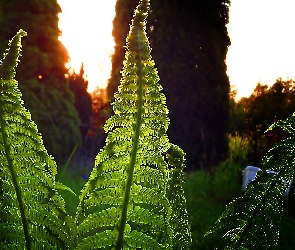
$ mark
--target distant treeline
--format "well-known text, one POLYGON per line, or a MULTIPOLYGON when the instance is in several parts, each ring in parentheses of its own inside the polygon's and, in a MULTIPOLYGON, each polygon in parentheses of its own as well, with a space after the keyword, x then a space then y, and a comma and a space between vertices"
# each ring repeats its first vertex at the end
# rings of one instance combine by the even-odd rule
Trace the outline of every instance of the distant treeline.
POLYGON ((292 79, 284 81, 279 77, 272 86, 269 86, 258 83, 252 94, 249 98, 243 98, 237 102, 234 100, 235 96, 234 92, 231 99, 230 120, 230 124, 229 131, 231 134, 240 136, 246 138, 250 143, 248 159, 248 165, 260 166, 263 156, 273 145, 275 143, 287 136, 286 132, 280 129, 276 129, 266 132, 270 125, 279 120, 283 120, 292 115, 295 111, 295 83, 292 79))

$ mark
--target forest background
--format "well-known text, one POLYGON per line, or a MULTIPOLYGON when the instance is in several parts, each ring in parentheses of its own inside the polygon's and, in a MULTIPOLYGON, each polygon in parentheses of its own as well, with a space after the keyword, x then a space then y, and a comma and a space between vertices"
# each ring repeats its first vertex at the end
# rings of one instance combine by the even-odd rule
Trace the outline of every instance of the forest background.
MULTIPOLYGON (((203 234, 211 227, 224 209, 225 205, 241 193, 242 171, 248 164, 259 167, 263 156, 274 143, 287 136, 284 132, 277 130, 263 133, 274 121, 287 118, 295 111, 295 83, 292 79, 284 81, 278 77, 277 81, 271 86, 258 83, 251 96, 240 100, 235 100, 236 90, 231 90, 226 70, 225 60, 230 41, 226 27, 230 5, 230 0, 200 1, 161 0, 151 2, 151 11, 148 17, 147 30, 152 49, 152 56, 156 63, 169 110, 170 124, 168 132, 171 141, 181 147, 186 153, 186 182, 185 186, 193 238, 193 247, 202 249, 209 248, 214 241, 203 238, 203 234)), ((103 123, 112 113, 111 103, 120 81, 120 74, 125 52, 125 40, 128 33, 133 11, 139 0, 117 0, 115 17, 113 23, 113 35, 115 43, 115 50, 112 59, 112 70, 106 91, 98 88, 94 93, 88 94, 87 89, 88 82, 83 77, 84 73, 82 64, 80 72, 71 72, 65 66, 69 59, 68 51, 59 40, 58 14, 62 11, 56 0, 0 0, 0 54, 4 53, 8 41, 21 28, 29 33, 23 41, 22 57, 17 70, 17 78, 25 105, 29 110, 43 137, 44 145, 61 167, 66 161, 77 144, 78 148, 66 173, 72 177, 70 185, 76 186, 78 190, 93 166, 95 156, 104 143, 105 135, 103 131, 103 123)), ((294 206, 291 198, 287 199, 281 232, 280 249, 294 249, 295 243, 289 232, 293 230, 294 215, 290 212, 294 206), (284 244, 288 240, 292 243, 288 246, 284 244)))

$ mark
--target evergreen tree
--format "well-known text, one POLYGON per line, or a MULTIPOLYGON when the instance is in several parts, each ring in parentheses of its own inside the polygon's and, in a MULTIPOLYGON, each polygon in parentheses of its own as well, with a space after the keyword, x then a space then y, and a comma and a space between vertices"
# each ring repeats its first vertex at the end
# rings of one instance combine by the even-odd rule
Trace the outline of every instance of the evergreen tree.
POLYGON ((53 155, 60 164, 67 158, 77 143, 81 143, 81 138, 78 127, 79 121, 78 115, 74 107, 74 97, 67 84, 65 77, 67 70, 65 65, 69 57, 66 49, 58 39, 60 32, 58 28, 58 13, 62 11, 56 0, 9 0, 11 1, 0 0, 0 53, 4 52, 8 41, 21 27, 29 34, 23 41, 22 59, 19 65, 16 78, 19 82, 19 87, 22 92, 25 105, 31 112, 32 118, 36 123, 43 136, 44 143, 49 153, 53 155))
POLYGON ((153 49, 152 53, 158 65, 159 73, 164 90, 167 97, 167 103, 170 110, 171 125, 168 132, 172 140, 182 147, 187 154, 187 166, 192 169, 200 167, 209 168, 215 165, 227 155, 227 136, 229 104, 229 82, 226 72, 225 58, 230 42, 227 31, 229 0, 199 1, 162 0, 164 1, 151 1, 150 27, 149 32, 153 49))
POLYGON ((247 98, 243 97, 237 102, 235 99, 237 94, 237 90, 236 89, 231 91, 230 96, 230 105, 229 120, 229 124, 228 133, 233 136, 239 136, 244 137, 245 135, 244 134, 246 126, 246 119, 247 115, 246 108, 247 98))
MULTIPOLYGON (((228 144, 227 139, 229 112, 229 96, 230 86, 226 71, 225 58, 230 41, 227 31, 229 0, 199 1, 161 0, 163 1, 151 1, 151 8, 148 20, 148 27, 147 31, 153 48, 152 55, 157 63, 161 83, 163 86, 170 112, 171 125, 168 131, 170 138, 183 148, 187 155, 187 165, 190 170, 201 167, 208 168, 214 166, 227 155, 228 144)), ((117 7, 124 11, 125 15, 117 13, 114 22, 114 35, 116 44, 121 47, 124 41, 125 31, 131 17, 131 5, 136 5, 136 0, 123 1, 117 0, 117 7)), ((119 83, 119 71, 123 57, 123 52, 115 48, 112 75, 108 92, 110 99, 119 83)))
POLYGON ((85 143, 84 150, 86 154, 85 155, 91 159, 94 159, 97 154, 101 148, 105 145, 105 141, 106 135, 103 128, 107 118, 108 118, 110 113, 106 104, 103 97, 103 91, 101 92, 95 91, 92 95, 92 112, 89 124, 89 127, 88 132, 85 139, 85 143))
POLYGON ((81 135, 84 143, 87 132, 88 132, 89 127, 90 119, 91 118, 92 108, 91 109, 92 103, 91 96, 87 91, 88 85, 88 81, 84 79, 84 66, 82 62, 81 68, 79 74, 78 74, 74 72, 70 75, 68 80, 69 82, 69 86, 71 90, 74 94, 75 100, 74 104, 75 108, 77 110, 81 123, 79 124, 81 135))

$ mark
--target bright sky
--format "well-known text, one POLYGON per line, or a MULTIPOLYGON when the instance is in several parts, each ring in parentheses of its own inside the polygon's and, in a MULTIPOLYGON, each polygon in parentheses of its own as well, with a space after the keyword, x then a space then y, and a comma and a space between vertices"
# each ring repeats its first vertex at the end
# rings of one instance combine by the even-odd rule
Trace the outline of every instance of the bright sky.
MULTIPOLYGON (((231 45, 228 50, 227 61, 228 74, 231 85, 235 85, 238 90, 238 94, 237 99, 243 96, 249 96, 253 91, 258 82, 266 84, 272 85, 278 77, 295 79, 295 38, 295 0, 231 0, 230 17, 228 28, 229 35, 231 39, 231 45)), ((59 26, 62 31, 61 40, 68 50, 71 58, 70 66, 78 73, 83 60, 85 67, 85 72, 87 75, 89 83, 89 92, 94 90, 95 86, 106 87, 107 81, 110 75, 111 67, 111 59, 110 57, 113 52, 114 44, 112 36, 112 23, 115 13, 115 6, 116 0, 58 0, 63 12, 59 16, 60 19, 59 26)))
POLYGON ((295 80, 295 0, 231 0, 230 17, 228 28, 229 35, 231 39, 231 45, 228 51, 227 60, 228 74, 231 84, 236 86, 238 90, 238 99, 243 96, 248 97, 253 91, 258 82, 266 84, 272 85, 279 76, 283 79, 291 78, 295 80))
POLYGON ((114 43, 112 35, 112 23, 115 13, 115 4, 116 0, 58 0, 59 5, 61 6, 62 12, 59 16, 59 27, 62 32, 60 39, 67 49, 71 59, 70 65, 78 74, 82 62, 84 62, 84 70, 89 82, 88 91, 92 92, 97 85, 101 88, 105 88, 111 71, 111 55, 114 49, 114 43))

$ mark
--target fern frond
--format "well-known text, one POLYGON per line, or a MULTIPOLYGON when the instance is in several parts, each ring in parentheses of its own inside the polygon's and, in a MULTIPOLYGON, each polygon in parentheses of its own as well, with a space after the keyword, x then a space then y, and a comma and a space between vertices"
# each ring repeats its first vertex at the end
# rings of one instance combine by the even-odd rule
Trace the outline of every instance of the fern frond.
MULTIPOLYGON (((176 223, 176 216, 174 222, 171 222, 172 207, 170 202, 174 201, 174 196, 169 200, 167 194, 170 182, 169 170, 165 155, 171 146, 166 133, 169 125, 168 111, 164 94, 160 92, 163 88, 158 84, 159 78, 155 65, 150 55, 151 51, 145 30, 145 22, 149 7, 149 0, 141 0, 135 12, 132 25, 127 40, 127 46, 121 82, 113 104, 114 115, 106 121, 104 128, 107 133, 106 145, 98 154, 95 161, 95 167, 81 193, 76 219, 78 225, 77 229, 79 240, 77 249, 92 248, 92 239, 100 237, 102 243, 98 248, 103 249, 108 247, 118 249, 172 249, 173 230, 176 226, 172 227, 169 223, 176 223), (117 236, 107 240, 101 237, 106 237, 106 231, 117 236)), ((185 215, 180 220, 185 226, 185 215)), ((175 241, 182 241, 178 234, 175 241)), ((187 238, 187 227, 183 236, 187 238)), ((184 194, 177 191, 177 195, 181 196, 184 194)), ((180 200, 185 202, 182 196, 180 200)))
MULTIPOLYGON (((64 201, 56 190, 55 176, 57 171, 55 162, 48 154, 42 142, 41 136, 38 132, 36 125, 32 122, 30 113, 24 108, 17 82, 14 78, 16 73, 15 68, 17 64, 21 48, 21 37, 26 34, 24 31, 20 30, 9 43, 9 47, 0 65, 0 153, 1 157, 0 166, 0 209, 1 213, 0 220, 0 233, 1 237, 0 246, 1 249, 41 249, 66 249, 72 246, 72 240, 69 233, 74 227, 73 219, 66 214, 64 201)), ((66 188, 58 184, 57 188, 66 188)))
POLYGON ((174 231, 173 238, 173 249, 177 250, 186 249, 190 249, 192 238, 191 240, 191 235, 190 226, 188 223, 188 214, 186 208, 186 200, 184 194, 183 186, 184 182, 184 175, 183 171, 184 165, 184 160, 185 152, 176 145, 171 144, 171 146, 167 152, 167 160, 170 167, 170 175, 171 177, 169 182, 168 198, 172 207, 171 225, 174 231))
POLYGON ((283 121, 279 121, 269 128, 279 127, 286 130, 291 133, 290 137, 276 144, 268 151, 263 160, 263 170, 258 171, 257 177, 248 186, 243 196, 237 199, 228 205, 225 211, 218 220, 213 228, 207 234, 222 230, 223 234, 222 245, 226 249, 275 249, 278 241, 279 231, 279 224, 283 208, 283 196, 291 180, 295 173, 294 167, 295 157, 295 133, 294 135, 295 115, 283 121), (265 170, 273 170, 277 174, 270 174, 265 170))

